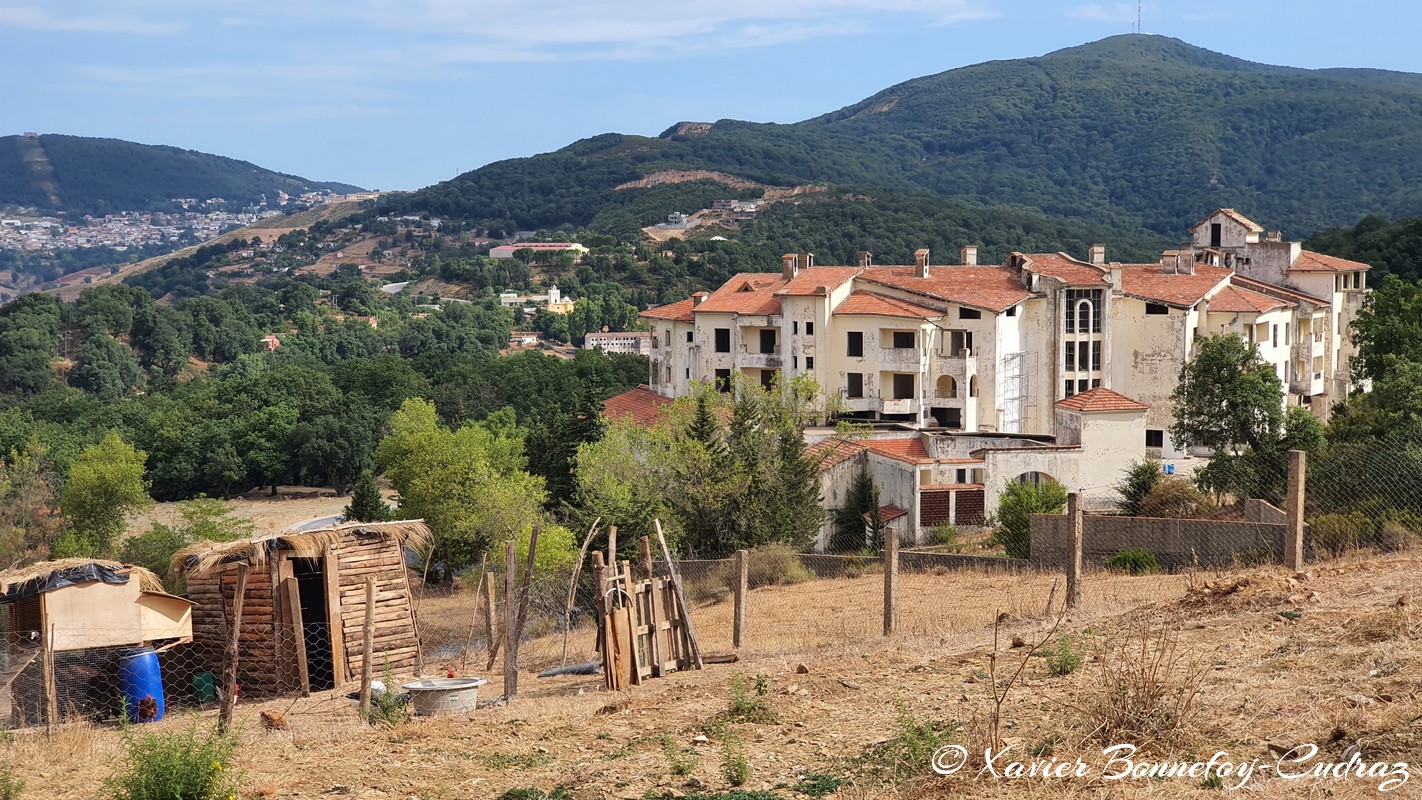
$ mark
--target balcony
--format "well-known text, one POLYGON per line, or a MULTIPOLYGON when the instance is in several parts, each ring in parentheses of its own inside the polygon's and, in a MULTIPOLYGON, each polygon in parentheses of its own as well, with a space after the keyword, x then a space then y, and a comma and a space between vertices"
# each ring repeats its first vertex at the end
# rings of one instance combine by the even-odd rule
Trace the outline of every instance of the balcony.
POLYGON ((880 400, 878 396, 872 393, 868 393, 855 397, 851 397, 842 388, 839 398, 839 404, 844 411, 851 412, 878 411, 880 400))
POLYGON ((972 351, 964 349, 954 356, 935 352, 932 365, 934 375, 940 376, 944 375, 951 376, 960 383, 964 383, 971 377, 977 374, 977 355, 972 351))
POLYGON ((775 369, 781 368, 782 364, 781 348, 778 344, 768 352, 762 352, 758 347, 742 345, 736 359, 737 367, 750 368, 775 369))
POLYGON ((920 407, 919 401, 913 398, 906 398, 902 399, 881 399, 879 410, 881 414, 917 414, 920 407))
POLYGON ((878 360, 882 364, 887 364, 897 366, 912 366, 916 369, 920 366, 922 359, 921 351, 917 348, 879 348, 878 360))

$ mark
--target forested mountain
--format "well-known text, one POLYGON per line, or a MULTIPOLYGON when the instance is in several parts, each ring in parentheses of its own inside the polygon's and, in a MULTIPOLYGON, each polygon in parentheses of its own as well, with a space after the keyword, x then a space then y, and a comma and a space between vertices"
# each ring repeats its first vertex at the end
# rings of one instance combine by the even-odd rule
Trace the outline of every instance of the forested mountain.
POLYGON ((242 206, 258 202, 264 195, 274 202, 279 190, 293 195, 325 189, 338 192, 356 191, 360 188, 341 183, 323 183, 264 169, 248 162, 168 146, 146 145, 120 140, 57 135, 0 137, 0 207, 21 206, 76 215, 167 208, 173 198, 207 199, 219 197, 242 206))
POLYGON ((1336 228, 1320 231, 1305 243, 1310 249, 1370 264, 1373 268, 1369 276, 1370 284, 1377 285, 1383 276, 1390 274, 1414 283, 1422 278, 1422 215, 1389 222, 1381 217, 1369 215, 1350 228, 1336 228))
POLYGON ((1422 76, 1361 69, 1309 70, 1255 64, 1164 37, 1129 34, 1028 59, 984 63, 905 82, 838 111, 794 124, 764 124, 727 120, 710 125, 675 124, 657 139, 611 133, 585 139, 553 153, 498 162, 386 203, 387 210, 422 211, 507 230, 590 225, 621 233, 633 224, 649 224, 670 210, 692 211, 707 187, 690 184, 615 191, 617 186, 665 169, 705 169, 779 186, 824 182, 876 198, 902 191, 1039 209, 1047 217, 1088 222, 1099 236, 1144 231, 1176 238, 1207 209, 1230 205, 1295 236, 1356 221, 1362 214, 1404 215, 1422 211, 1422 76))

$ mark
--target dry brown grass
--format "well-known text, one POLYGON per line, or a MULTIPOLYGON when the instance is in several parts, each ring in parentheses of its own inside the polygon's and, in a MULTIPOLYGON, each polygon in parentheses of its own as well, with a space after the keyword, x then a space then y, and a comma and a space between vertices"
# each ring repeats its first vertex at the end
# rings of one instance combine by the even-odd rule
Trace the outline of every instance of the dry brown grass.
MULTIPOLYGON (((417 720, 389 731, 362 724, 346 700, 333 692, 298 701, 286 714, 290 732, 264 732, 257 720, 260 710, 286 711, 289 700, 239 705, 240 756, 250 797, 298 796, 491 798, 512 787, 565 785, 574 798, 635 798, 652 789, 685 790, 690 777, 722 790, 719 748, 710 727, 726 705, 733 672, 767 674, 779 724, 737 724, 749 758, 752 790, 794 781, 802 770, 851 774, 856 760, 894 732, 902 701, 918 716, 959 722, 966 743, 992 706, 985 675, 993 630, 981 621, 1000 608, 1015 616, 1004 625, 1003 637, 1040 635, 1051 577, 986 575, 904 576, 903 597, 935 593, 903 609, 902 635, 888 640, 878 634, 879 579, 816 581, 752 592, 750 643, 738 665, 670 676, 614 696, 601 690, 601 677, 522 678, 520 699, 513 706, 481 709, 468 719, 417 720), (663 731, 673 743, 701 755, 690 776, 674 776, 665 756, 663 731)), ((1290 586, 1290 574, 1276 568, 1210 575, 1211 580, 1251 579, 1235 592, 1183 595, 1185 579, 1094 577, 1086 586, 1087 607, 1070 615, 1063 626, 1090 642, 1126 642, 1143 619, 1170 619, 1180 650, 1199 658, 1203 672, 1196 717, 1173 750, 1179 756, 1224 750, 1237 757, 1271 759, 1266 746, 1317 743, 1331 760, 1356 744, 1366 758, 1422 764, 1422 710, 1416 676, 1422 675, 1422 630, 1415 605, 1396 606, 1402 594, 1420 595, 1422 558, 1403 554, 1314 567, 1312 577, 1290 586)), ((1053 677, 1041 659, 1031 659, 1005 708, 1003 738, 1019 752, 1102 759, 1083 700, 1101 692, 1101 663, 1091 662, 1067 677, 1053 677)), ((25 731, 7 748, 32 796, 65 800, 95 797, 116 753, 117 730, 80 726, 62 728, 52 744, 38 731, 25 731)), ((1210 796, 1191 781, 1149 781, 1126 785, 1092 782, 996 781, 965 776, 894 787, 864 782, 841 790, 836 797, 1185 798, 1210 796)), ((1367 782, 1290 783, 1268 778, 1257 797, 1376 797, 1367 782)), ((423 598, 424 629, 467 634, 467 597, 423 598)), ((728 634, 730 603, 697 608, 695 620, 710 642, 728 634)), ((546 637, 524 647, 530 659, 556 658, 562 637, 546 637)), ((1013 668, 1021 650, 1004 649, 1002 667, 1013 668)), ((585 630, 572 639, 580 654, 588 651, 585 630)), ((1422 777, 1415 777, 1396 797, 1414 792, 1422 777)), ((498 675, 490 675, 489 695, 500 692, 498 675)))

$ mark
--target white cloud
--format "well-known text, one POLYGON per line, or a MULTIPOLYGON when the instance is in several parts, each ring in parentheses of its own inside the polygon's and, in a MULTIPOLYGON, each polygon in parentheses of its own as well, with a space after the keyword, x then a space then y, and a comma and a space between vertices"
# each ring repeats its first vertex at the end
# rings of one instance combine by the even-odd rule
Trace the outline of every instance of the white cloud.
POLYGON ((102 14, 96 15, 55 15, 41 8, 22 6, 0 6, 0 26, 26 30, 112 34, 167 35, 178 34, 185 27, 179 22, 151 22, 134 17, 102 14))

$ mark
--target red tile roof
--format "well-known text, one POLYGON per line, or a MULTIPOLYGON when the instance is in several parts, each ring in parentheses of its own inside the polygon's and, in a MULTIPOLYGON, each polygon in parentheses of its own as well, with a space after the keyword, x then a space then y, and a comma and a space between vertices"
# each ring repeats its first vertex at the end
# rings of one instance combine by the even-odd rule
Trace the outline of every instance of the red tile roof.
POLYGON ((1289 268, 1289 272, 1342 272, 1347 271, 1370 270, 1370 265, 1333 256, 1303 250, 1289 268))
POLYGON ((1029 271, 1057 279, 1069 285, 1078 286, 1095 286, 1107 283, 1107 275, 1104 269, 1075 259, 1063 253, 1024 254, 1028 261, 1023 267, 1029 271))
POLYGON ((609 398, 605 401, 602 414, 605 419, 612 421, 628 418, 636 424, 646 426, 652 425, 660 421, 666 409, 673 401, 652 391, 644 384, 635 388, 609 398))
POLYGON ((825 266, 801 269, 795 278, 788 281, 776 294, 782 296, 824 296, 826 290, 831 290, 850 280, 861 270, 857 267, 825 266))
MULTIPOLYGON (((899 507, 886 505, 882 506, 877 509, 877 515, 881 523, 889 523, 908 515, 908 511, 899 507)), ((870 517, 867 511, 863 516, 867 519, 870 517)))
POLYGON ((1055 402, 1055 407, 1086 413, 1116 411, 1147 411, 1149 406, 1112 390, 1102 387, 1098 387, 1055 402))
POLYGON ((932 461, 920 438, 916 436, 908 439, 885 439, 869 440, 865 443, 870 451, 898 460, 906 461, 910 463, 920 463, 932 461))
POLYGON ((694 304, 694 298, 687 298, 671 304, 652 308, 642 312, 640 317, 684 322, 694 322, 694 317, 692 311, 694 304))
POLYGON ((837 315, 872 315, 924 319, 936 319, 945 316, 946 312, 924 307, 899 298, 866 291, 854 291, 832 312, 837 315))
POLYGON ((1223 214, 1237 222, 1251 232, 1258 233, 1262 233, 1264 228, 1232 208, 1221 208, 1211 213, 1188 229, 1192 231, 1206 223, 1212 218, 1218 214, 1223 214))
POLYGON ((774 294, 787 283, 780 273, 741 273, 730 279, 695 308, 695 312, 710 312, 733 313, 748 315, 765 315, 780 314, 782 301, 774 294))
POLYGON ((807 449, 807 456, 809 463, 814 464, 819 472, 824 472, 851 458, 867 449, 867 445, 863 441, 848 440, 835 437, 820 442, 807 449))
POLYGON ((1176 274, 1164 273, 1162 264, 1122 264, 1122 292, 1128 296, 1182 308, 1191 307, 1233 274, 1230 269, 1197 264, 1194 268, 1194 274, 1176 274))
POLYGON ((860 281, 891 287, 950 303, 1001 312, 1032 296, 1021 284, 1014 269, 995 266, 948 266, 931 266, 928 278, 917 278, 914 266, 879 266, 867 268, 859 277, 860 281))
POLYGON ((1296 306, 1296 303, 1273 297, 1233 285, 1222 288, 1210 297, 1209 310, 1230 313, 1262 313, 1278 308, 1296 306))
POLYGON ((1330 300, 1309 295, 1292 288, 1286 287, 1247 277, 1236 273, 1231 279, 1231 284, 1243 288, 1271 296, 1296 302, 1304 302, 1323 307, 1328 307, 1332 304, 1330 300))

